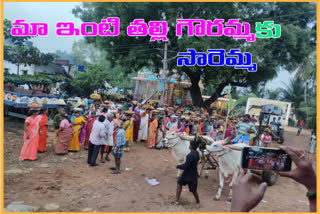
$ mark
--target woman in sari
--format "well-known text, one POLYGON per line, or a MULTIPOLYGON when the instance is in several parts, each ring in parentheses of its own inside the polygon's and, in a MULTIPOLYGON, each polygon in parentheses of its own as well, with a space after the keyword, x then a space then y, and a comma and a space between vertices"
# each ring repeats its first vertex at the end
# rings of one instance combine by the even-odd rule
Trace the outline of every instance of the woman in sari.
POLYGON ((164 136, 166 136, 167 129, 167 125, 170 120, 170 117, 168 116, 168 112, 166 109, 165 113, 164 122, 164 136))
POLYGON ((145 110, 142 114, 140 126, 139 136, 140 140, 145 141, 147 140, 148 136, 148 124, 149 116, 147 111, 145 110))
POLYGON ((36 160, 37 158, 37 151, 39 140, 39 136, 41 135, 40 124, 39 126, 40 118, 36 116, 39 114, 39 108, 33 108, 32 107, 31 112, 32 115, 26 118, 24 126, 24 144, 23 144, 19 158, 21 160, 36 160))
POLYGON ((135 112, 133 116, 134 121, 133 136, 133 141, 137 142, 135 141, 137 141, 139 136, 139 132, 141 120, 140 111, 137 109, 135 109, 135 112))
POLYGON ((86 135, 85 138, 84 147, 87 151, 89 147, 89 141, 90 135, 92 131, 94 121, 97 119, 96 115, 96 111, 91 111, 91 116, 88 116, 87 120, 86 133, 85 131, 86 135))
POLYGON ((55 145, 55 150, 56 154, 67 154, 73 134, 73 129, 72 125, 67 118, 68 118, 68 114, 64 113, 62 113, 61 116, 63 118, 60 124, 59 131, 58 129, 57 136, 57 142, 55 145))
POLYGON ((161 141, 162 143, 162 141, 164 137, 164 118, 161 116, 160 115, 157 131, 157 137, 156 144, 159 144, 161 141))
POLYGON ((149 135, 148 136, 148 140, 146 146, 149 148, 154 148, 155 144, 156 144, 156 140, 157 132, 158 122, 155 116, 156 115, 152 115, 150 125, 148 131, 149 135))
POLYGON ((134 143, 133 142, 133 119, 131 118, 131 114, 127 114, 126 117, 127 119, 124 124, 125 135, 126 143, 124 150, 125 151, 130 151, 130 144, 134 143))
POLYGON ((41 135, 39 138, 39 142, 37 150, 39 152, 46 152, 47 135, 48 127, 48 116, 47 118, 48 109, 41 109, 40 114, 38 117, 40 118, 40 129, 42 134, 41 135))
POLYGON ((69 151, 73 152, 77 152, 80 150, 80 146, 79 137, 83 124, 87 123, 86 122, 85 118, 81 116, 80 115, 80 110, 78 109, 76 109, 74 113, 74 115, 71 119, 71 120, 73 127, 73 136, 70 144, 69 151))

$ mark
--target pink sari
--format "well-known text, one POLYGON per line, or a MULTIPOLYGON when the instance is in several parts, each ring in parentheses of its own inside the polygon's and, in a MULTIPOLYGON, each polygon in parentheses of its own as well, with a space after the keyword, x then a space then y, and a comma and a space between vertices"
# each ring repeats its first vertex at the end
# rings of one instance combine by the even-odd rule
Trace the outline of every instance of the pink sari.
POLYGON ((36 160, 37 158, 37 151, 39 140, 39 131, 40 125, 39 123, 41 119, 40 117, 31 118, 33 117, 27 117, 25 121, 25 123, 28 123, 27 128, 29 136, 29 139, 26 138, 27 136, 25 132, 24 133, 24 144, 23 144, 19 158, 21 160, 26 160, 24 159, 32 160, 36 160))

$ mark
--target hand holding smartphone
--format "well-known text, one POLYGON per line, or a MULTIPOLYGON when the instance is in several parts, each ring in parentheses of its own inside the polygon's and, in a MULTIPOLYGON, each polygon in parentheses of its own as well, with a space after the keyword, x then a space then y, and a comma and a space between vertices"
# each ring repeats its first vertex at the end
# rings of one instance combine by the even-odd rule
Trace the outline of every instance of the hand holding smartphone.
POLYGON ((241 164, 242 168, 251 169, 261 170, 284 171, 290 171, 291 169, 292 161, 288 154, 284 151, 279 149, 274 148, 254 147, 244 147, 243 149, 242 147, 241 164))

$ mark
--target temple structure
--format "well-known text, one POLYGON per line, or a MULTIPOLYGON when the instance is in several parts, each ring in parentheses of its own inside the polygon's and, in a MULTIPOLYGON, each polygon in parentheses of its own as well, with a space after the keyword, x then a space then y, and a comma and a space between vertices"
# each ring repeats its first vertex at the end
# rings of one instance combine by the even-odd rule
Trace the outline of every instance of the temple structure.
MULTIPOLYGON (((134 99, 140 100, 144 100, 152 96, 151 100, 158 102, 160 103, 161 95, 164 88, 164 98, 163 103, 169 106, 174 105, 181 105, 185 106, 187 105, 191 105, 192 103, 191 95, 189 89, 191 85, 190 79, 188 78, 186 74, 180 75, 173 71, 173 75, 168 78, 169 80, 165 83, 166 82, 161 83, 161 80, 158 75, 151 72, 138 72, 138 76, 131 79, 136 80, 136 85, 134 93, 134 99)), ((204 88, 200 80, 199 86, 202 91, 204 88)))

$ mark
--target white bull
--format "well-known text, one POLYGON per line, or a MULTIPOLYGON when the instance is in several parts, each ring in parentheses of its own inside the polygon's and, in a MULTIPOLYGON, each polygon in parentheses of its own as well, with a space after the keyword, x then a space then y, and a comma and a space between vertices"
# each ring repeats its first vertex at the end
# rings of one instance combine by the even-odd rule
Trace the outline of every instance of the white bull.
POLYGON ((248 145, 243 144, 231 145, 228 147, 220 142, 216 142, 214 143, 206 146, 206 149, 204 153, 206 155, 208 154, 219 157, 218 164, 219 162, 219 188, 216 195, 215 196, 214 200, 218 200, 220 199, 225 180, 232 176, 232 180, 229 184, 230 189, 229 196, 228 200, 231 200, 232 194, 232 186, 236 179, 239 174, 239 169, 241 158, 241 148, 248 145))
MULTIPOLYGON (((177 160, 178 164, 182 164, 186 161, 186 156, 190 153, 189 144, 190 146, 190 141, 194 139, 196 137, 186 135, 186 133, 179 133, 175 131, 168 131, 165 139, 163 139, 163 146, 169 148, 171 148, 171 150, 173 157, 177 160)), ((205 166, 205 162, 204 158, 201 153, 198 149, 200 155, 201 163, 201 169, 199 175, 200 177, 202 174, 203 170, 205 166)), ((207 136, 203 136, 206 140, 214 142, 211 138, 207 136)), ((177 177, 178 176, 179 178, 180 174, 180 169, 178 169, 177 177)), ((208 174, 208 172, 206 169, 206 174, 208 174)))

